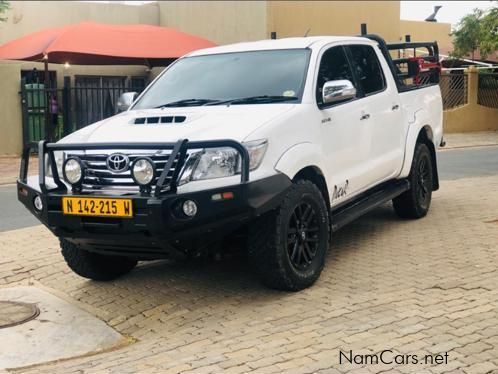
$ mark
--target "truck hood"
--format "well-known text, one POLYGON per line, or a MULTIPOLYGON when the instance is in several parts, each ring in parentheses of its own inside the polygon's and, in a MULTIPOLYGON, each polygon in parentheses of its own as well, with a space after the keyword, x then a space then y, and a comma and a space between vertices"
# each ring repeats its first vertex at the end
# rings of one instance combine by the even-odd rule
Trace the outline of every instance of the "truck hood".
POLYGON ((128 111, 85 127, 71 134, 60 141, 61 143, 112 142, 173 142, 179 139, 200 140, 229 139, 244 141, 253 131, 296 107, 296 104, 261 104, 259 105, 204 106, 195 107, 136 110, 128 111))

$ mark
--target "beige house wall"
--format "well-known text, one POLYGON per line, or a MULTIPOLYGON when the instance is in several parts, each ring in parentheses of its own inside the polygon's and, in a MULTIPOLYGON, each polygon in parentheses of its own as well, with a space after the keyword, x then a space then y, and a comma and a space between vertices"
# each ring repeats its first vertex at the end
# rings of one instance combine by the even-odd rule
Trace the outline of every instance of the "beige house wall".
POLYGON ((415 21, 400 20, 400 36, 404 39, 405 35, 411 35, 411 41, 437 41, 440 49, 446 51, 452 50, 453 49, 451 33, 451 24, 447 23, 415 21))
POLYGON ((369 33, 376 33, 383 36, 388 41, 399 41, 400 5, 399 1, 280 1, 268 1, 268 25, 269 31, 276 31, 278 38, 287 37, 304 36, 309 28, 309 35, 360 35, 360 23, 367 23, 369 33))
POLYGON ((0 44, 42 29, 51 28, 87 21, 115 24, 138 24, 138 23, 155 25, 159 25, 159 14, 157 4, 152 4, 140 6, 132 6, 114 3, 99 3, 68 1, 11 1, 10 4, 11 9, 4 15, 9 19, 4 23, 0 23, 0 44))
POLYGON ((159 1, 160 26, 176 28, 183 31, 204 37, 218 44, 226 44, 264 39, 269 37, 267 30, 267 9, 265 1, 159 1))
POLYGON ((458 133, 482 131, 498 131, 498 109, 490 108, 475 104, 468 104, 459 108, 444 111, 443 118, 443 127, 445 133, 458 133))
POLYGON ((0 155, 14 155, 19 154, 22 147, 21 105, 18 93, 20 89, 19 75, 20 67, 20 63, 0 63, 0 79, 2 94, 0 101, 0 155))

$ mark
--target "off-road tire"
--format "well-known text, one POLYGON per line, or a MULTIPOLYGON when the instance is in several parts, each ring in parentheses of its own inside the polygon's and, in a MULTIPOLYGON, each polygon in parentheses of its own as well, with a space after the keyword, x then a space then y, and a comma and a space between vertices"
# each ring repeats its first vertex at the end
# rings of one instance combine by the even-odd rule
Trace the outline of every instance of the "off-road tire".
POLYGON ((394 199, 393 200, 393 206, 397 215, 402 218, 417 219, 426 216, 429 210, 431 201, 433 186, 433 166, 430 151, 426 144, 421 143, 417 143, 415 149, 414 155, 409 176, 410 189, 394 199))
POLYGON ((82 249, 66 240, 60 239, 60 245, 62 254, 68 266, 77 274, 86 278, 98 281, 109 281, 117 278, 131 271, 137 264, 136 260, 121 256, 116 256, 104 255, 92 252, 82 249))
POLYGON ((248 256, 250 264, 265 285, 271 288, 288 291, 299 291, 312 285, 319 277, 324 266, 325 258, 329 245, 329 222, 328 209, 321 193, 317 186, 309 181, 301 180, 294 183, 290 188, 279 207, 263 216, 251 224, 248 235, 248 256), (301 215, 301 233, 298 238, 299 225, 298 208, 302 213, 304 209, 310 216, 301 215), (292 263, 304 262, 303 268, 292 263), (302 242, 302 246, 296 247, 298 241, 302 242), (297 232, 294 237, 292 232, 297 232), (307 259, 311 259, 308 263, 307 259))

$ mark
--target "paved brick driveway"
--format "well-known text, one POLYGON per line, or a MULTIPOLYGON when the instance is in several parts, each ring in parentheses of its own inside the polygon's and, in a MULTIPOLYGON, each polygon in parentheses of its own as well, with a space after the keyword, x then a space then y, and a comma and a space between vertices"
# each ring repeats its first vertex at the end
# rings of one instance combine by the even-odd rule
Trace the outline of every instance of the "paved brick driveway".
POLYGON ((130 345, 118 350, 22 370, 22 372, 101 373, 229 372, 358 373, 401 372, 498 373, 498 176, 445 182, 435 196, 430 216, 418 221, 402 221, 396 218, 390 206, 380 208, 337 234, 322 277, 314 287, 299 293, 281 293, 265 289, 252 278, 243 264, 233 260, 199 266, 161 262, 144 264, 123 279, 110 283, 97 283, 84 280, 69 272, 58 253, 57 242, 45 229, 37 227, 0 234, 0 286, 31 283, 50 288, 98 316, 130 339, 130 345), (400 354, 448 354, 448 364, 370 365, 339 363, 339 352, 359 354, 376 353, 387 349, 400 354))

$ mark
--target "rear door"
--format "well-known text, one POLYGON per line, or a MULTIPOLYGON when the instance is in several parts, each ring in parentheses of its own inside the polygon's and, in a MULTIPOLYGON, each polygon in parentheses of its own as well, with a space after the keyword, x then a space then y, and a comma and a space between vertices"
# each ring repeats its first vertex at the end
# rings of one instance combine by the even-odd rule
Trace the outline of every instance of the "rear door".
POLYGON ((361 131, 368 135, 369 140, 365 147, 367 154, 367 166, 368 172, 364 177, 365 186, 369 187, 396 176, 402 164, 404 152, 404 139, 405 128, 399 95, 393 79, 389 74, 389 69, 385 60, 378 48, 371 45, 348 45, 346 47, 361 97, 361 112, 359 119, 363 125, 361 131))

